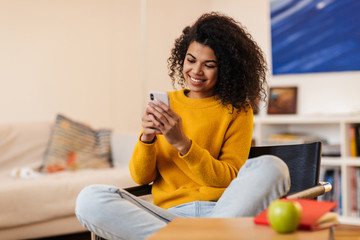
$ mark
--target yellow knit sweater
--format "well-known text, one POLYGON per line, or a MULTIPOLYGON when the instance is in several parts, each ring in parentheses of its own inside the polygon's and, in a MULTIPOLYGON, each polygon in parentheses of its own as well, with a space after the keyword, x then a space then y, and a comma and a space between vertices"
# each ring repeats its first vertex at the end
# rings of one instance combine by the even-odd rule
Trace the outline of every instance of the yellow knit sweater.
POLYGON ((247 159, 249 152, 253 130, 253 116, 251 108, 238 113, 236 109, 232 113, 231 108, 226 108, 213 97, 202 99, 190 99, 185 96, 184 90, 169 92, 170 103, 171 109, 177 113, 182 119, 184 134, 193 141, 189 152, 182 157, 175 148, 170 145, 162 135, 158 135, 154 143, 146 144, 140 141, 136 145, 129 166, 132 178, 137 184, 147 184, 153 182, 152 192, 154 200, 154 204, 166 209, 181 204, 194 201, 217 201, 225 189, 236 176, 239 170, 247 159))

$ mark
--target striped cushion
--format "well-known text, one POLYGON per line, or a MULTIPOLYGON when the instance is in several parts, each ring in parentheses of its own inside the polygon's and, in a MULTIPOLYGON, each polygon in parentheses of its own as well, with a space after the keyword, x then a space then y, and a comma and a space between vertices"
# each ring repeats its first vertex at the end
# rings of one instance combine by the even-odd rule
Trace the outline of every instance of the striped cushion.
POLYGON ((72 120, 60 114, 56 116, 56 120, 48 146, 44 156, 44 159, 41 171, 48 173, 65 170, 75 170, 83 168, 100 168, 111 167, 110 152, 110 142, 111 130, 108 129, 94 130, 90 127, 84 124, 72 120))

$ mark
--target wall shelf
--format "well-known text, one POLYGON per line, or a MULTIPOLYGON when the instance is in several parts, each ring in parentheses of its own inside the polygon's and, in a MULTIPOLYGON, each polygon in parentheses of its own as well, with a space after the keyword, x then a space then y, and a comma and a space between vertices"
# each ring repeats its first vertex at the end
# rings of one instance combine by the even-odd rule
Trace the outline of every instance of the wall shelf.
MULTIPOLYGON (((340 203, 342 211, 340 221, 345 224, 353 224, 360 225, 360 219, 359 215, 354 215, 354 211, 352 211, 353 192, 350 173, 352 168, 360 168, 360 157, 352 157, 350 151, 350 126, 353 124, 360 124, 360 115, 343 116, 335 115, 307 116, 293 115, 269 115, 265 116, 254 116, 254 131, 253 135, 256 145, 270 145, 269 137, 278 134, 285 134, 311 135, 318 140, 325 141, 329 144, 336 145, 340 145, 340 157, 331 157, 323 156, 321 164, 322 169, 330 169, 335 168, 341 171, 341 201, 340 203)), ((274 144, 287 144, 285 140, 284 142, 274 144)))

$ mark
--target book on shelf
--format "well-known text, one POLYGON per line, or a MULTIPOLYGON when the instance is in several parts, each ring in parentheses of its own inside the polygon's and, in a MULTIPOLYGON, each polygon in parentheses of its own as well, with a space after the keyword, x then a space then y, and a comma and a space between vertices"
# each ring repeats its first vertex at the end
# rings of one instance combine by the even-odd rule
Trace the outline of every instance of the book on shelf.
POLYGON ((297 133, 275 133, 277 134, 273 134, 269 135, 266 141, 266 144, 271 145, 275 145, 296 144, 301 144, 314 142, 319 141, 323 142, 322 143, 322 156, 335 157, 340 157, 341 155, 340 144, 329 144, 326 140, 314 135, 297 133))
POLYGON ((329 201, 333 201, 338 203, 338 206, 333 210, 336 212, 340 214, 342 214, 342 205, 341 184, 341 169, 338 167, 322 167, 320 171, 320 181, 329 182, 332 186, 332 190, 320 196, 319 197, 318 199, 324 201, 322 200, 329 201))
POLYGON ((300 144, 313 142, 318 141, 323 141, 323 139, 319 138, 319 137, 306 134, 296 133, 278 133, 274 134, 270 134, 267 139, 266 142, 266 143, 271 145, 284 144, 300 144))
POLYGON ((349 130, 350 151, 350 155, 353 157, 359 157, 360 155, 360 124, 351 124, 349 130))
POLYGON ((341 153, 340 144, 333 144, 323 143, 322 146, 322 156, 331 157, 340 157, 341 155, 341 153))
POLYGON ((356 185, 357 201, 357 217, 360 217, 360 168, 357 168, 356 173, 356 185))
MULTIPOLYGON (((328 201, 321 201, 306 199, 285 199, 288 201, 292 201, 297 202, 301 205, 302 209, 302 215, 300 220, 299 229, 310 230, 318 230, 331 227, 339 223, 338 220, 338 214, 330 211, 335 208, 337 204, 336 202, 328 201)), ((267 209, 264 210, 254 218, 254 222, 257 224, 270 225, 267 216, 267 209)))
POLYGON ((350 185, 351 209, 351 215, 354 217, 360 217, 360 168, 358 167, 353 167, 351 168, 350 169, 350 181, 351 187, 350 185))

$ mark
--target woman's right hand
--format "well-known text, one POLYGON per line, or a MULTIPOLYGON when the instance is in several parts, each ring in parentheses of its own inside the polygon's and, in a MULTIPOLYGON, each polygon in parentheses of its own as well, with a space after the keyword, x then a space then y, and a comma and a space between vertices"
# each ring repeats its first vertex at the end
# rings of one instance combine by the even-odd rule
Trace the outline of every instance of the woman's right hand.
POLYGON ((142 122, 143 132, 140 138, 141 141, 145 143, 149 143, 153 142, 156 135, 157 134, 161 134, 161 132, 155 128, 153 121, 155 119, 154 115, 149 112, 149 107, 147 106, 145 113, 142 118, 142 122))

